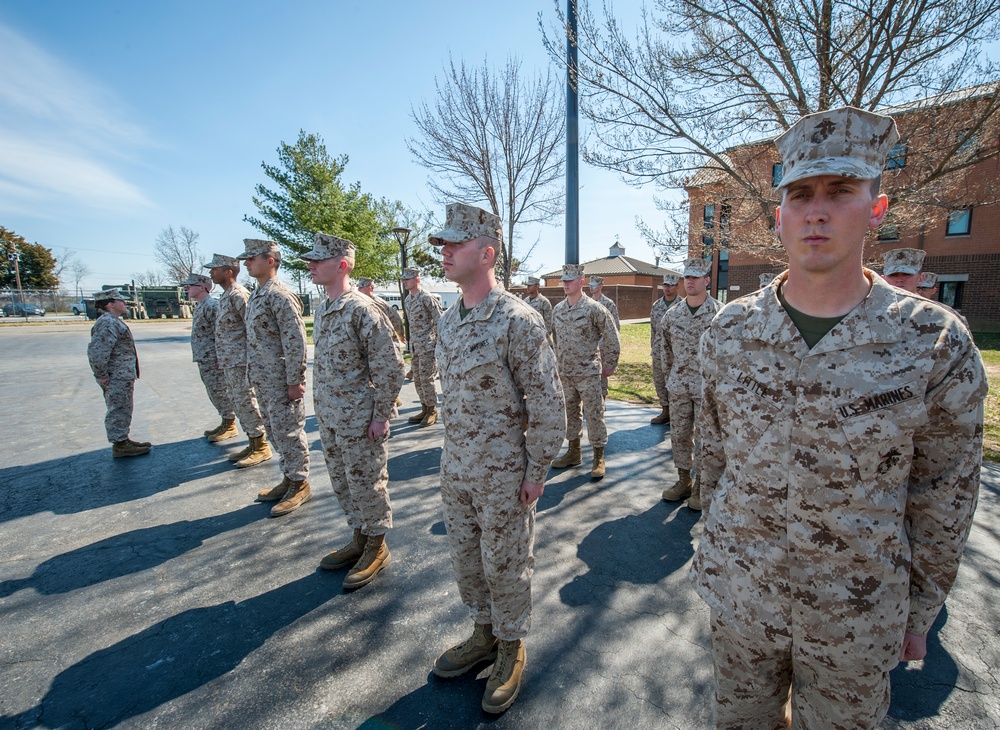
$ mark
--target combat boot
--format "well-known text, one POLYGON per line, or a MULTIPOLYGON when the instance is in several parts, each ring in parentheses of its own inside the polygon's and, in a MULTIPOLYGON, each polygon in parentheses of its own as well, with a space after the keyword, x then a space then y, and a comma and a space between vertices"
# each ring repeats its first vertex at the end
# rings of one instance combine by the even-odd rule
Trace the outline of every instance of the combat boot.
POLYGON ((597 480, 602 479, 605 475, 606 468, 604 454, 604 447, 593 447, 593 463, 591 473, 591 479, 597 480))
POLYGON ((283 477, 281 482, 277 485, 269 489, 261 490, 254 501, 261 502, 269 502, 281 500, 288 490, 291 482, 287 477, 283 477))
POLYGON ((697 473, 693 486, 691 495, 688 500, 686 506, 690 509, 696 511, 702 511, 700 476, 701 475, 697 473))
POLYGON ((433 425, 437 420, 437 410, 435 406, 433 406, 428 408, 424 417, 420 422, 420 427, 425 427, 433 425))
POLYGON ((235 422, 235 418, 224 418, 222 427, 215 433, 206 438, 211 443, 219 442, 231 439, 238 436, 238 431, 235 422))
POLYGON ((486 713, 497 714, 503 712, 512 704, 518 695, 520 688, 523 670, 526 662, 526 653, 523 638, 511 641, 500 640, 497 659, 487 683, 486 689, 482 701, 482 708, 486 713))
POLYGON ((553 461, 551 465, 554 468, 559 469, 582 464, 582 454, 580 444, 580 439, 574 439, 569 441, 568 449, 563 456, 553 461))
POLYGON ((498 640, 493 634, 491 624, 474 624, 473 632, 470 638, 448 649, 435 660, 433 668, 434 674, 440 677, 454 677, 464 674, 475 666, 483 662, 493 661, 497 655, 498 640))
POLYGON ((148 454, 150 450, 150 446, 144 446, 136 442, 126 439, 122 441, 114 443, 112 447, 112 452, 113 458, 121 458, 138 456, 148 454))
POLYGON ((215 428, 204 431, 204 436, 207 438, 215 434, 220 432, 225 426, 226 419, 224 417, 219 426, 216 426, 215 428))
POLYGON ((363 554, 367 541, 367 536, 361 533, 361 529, 355 528, 352 539, 348 544, 329 553, 321 560, 320 567, 326 570, 337 570, 352 565, 358 561, 363 554))
POLYGON ((353 590, 369 584, 382 569, 389 565, 391 561, 391 554, 385 543, 385 534, 368 536, 364 551, 361 557, 344 579, 343 586, 345 590, 353 590))
POLYGON ((129 438, 127 440, 132 446, 139 447, 148 448, 152 446, 152 442, 140 442, 134 441, 129 438))
POLYGON ((662 491, 662 498, 666 501, 670 502, 683 500, 691 494, 692 486, 690 470, 686 469, 678 469, 679 479, 670 489, 662 491))
POLYGON ((309 483, 305 480, 299 481, 293 481, 289 480, 287 490, 279 502, 270 510, 270 516, 275 517, 282 516, 295 510, 303 504, 311 499, 311 491, 309 483))
POLYGON ((652 424, 658 425, 663 424, 669 424, 669 409, 667 406, 663 406, 661 412, 661 413, 650 420, 651 425, 652 424))
POLYGON ((257 437, 249 437, 249 453, 238 460, 235 465, 238 468, 245 468, 252 467, 272 459, 272 452, 264 434, 257 437))
POLYGON ((421 405, 421 410, 419 413, 409 417, 407 422, 412 424, 421 423, 427 414, 427 410, 426 406, 421 405))

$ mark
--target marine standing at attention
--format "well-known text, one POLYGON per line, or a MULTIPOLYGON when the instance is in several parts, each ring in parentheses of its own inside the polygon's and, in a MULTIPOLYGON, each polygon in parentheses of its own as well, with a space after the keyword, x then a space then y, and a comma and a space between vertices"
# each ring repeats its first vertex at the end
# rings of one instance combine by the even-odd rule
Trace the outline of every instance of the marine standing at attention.
POLYGON ((407 293, 404 306, 410 333, 411 361, 414 385, 421 403, 421 411, 407 419, 411 423, 419 423, 422 428, 432 425, 437 421, 437 393, 434 381, 437 375, 437 366, 434 353, 437 335, 437 324, 443 310, 437 299, 420 287, 420 270, 413 268, 405 268, 402 273, 403 283, 407 293))
POLYGON ((677 303, 678 284, 681 278, 679 274, 669 273, 663 275, 662 282, 663 295, 653 303, 650 318, 650 348, 654 386, 662 412, 650 420, 653 425, 669 424, 669 402, 666 381, 672 365, 672 352, 664 337, 664 318, 668 309, 677 303))

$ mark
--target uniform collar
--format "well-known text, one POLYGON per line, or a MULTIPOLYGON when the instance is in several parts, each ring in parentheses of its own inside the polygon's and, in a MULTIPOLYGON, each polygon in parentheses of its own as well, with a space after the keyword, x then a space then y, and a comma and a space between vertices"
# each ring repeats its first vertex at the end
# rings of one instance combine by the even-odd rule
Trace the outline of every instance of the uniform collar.
POLYGON ((324 303, 324 312, 330 312, 337 311, 343 308, 353 292, 358 291, 352 286, 335 299, 332 300, 327 298, 324 303))
MULTIPOLYGON (((504 292, 503 286, 498 282, 484 300, 471 309, 464 319, 459 316, 460 325, 476 321, 485 321, 490 319, 498 303, 501 296, 504 292)), ((456 313, 461 305, 461 299, 459 299, 459 307, 455 307, 456 313)))

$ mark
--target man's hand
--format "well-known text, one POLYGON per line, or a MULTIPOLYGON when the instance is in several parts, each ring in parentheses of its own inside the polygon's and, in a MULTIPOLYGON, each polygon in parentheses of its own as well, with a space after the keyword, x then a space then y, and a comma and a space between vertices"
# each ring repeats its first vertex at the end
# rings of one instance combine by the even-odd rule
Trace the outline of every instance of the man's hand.
POLYGON ((522 504, 529 505, 535 502, 544 493, 544 483, 538 483, 529 481, 525 479, 522 483, 520 489, 520 500, 522 504))
POLYGON ((609 377, 614 374, 615 370, 616 369, 612 368, 610 369, 602 369, 601 373, 601 377, 605 378, 609 377))
POLYGON ((297 401, 303 399, 305 392, 305 386, 304 382, 299 384, 289 385, 287 391, 287 397, 292 401, 297 401))
POLYGON ((921 636, 907 632, 905 632, 902 646, 900 654, 900 661, 904 662, 920 660, 925 657, 927 652, 926 645, 926 636, 921 636))
POLYGON ((368 428, 367 434, 369 439, 373 441, 377 441, 385 437, 389 434, 389 421, 384 421, 372 420, 368 428))

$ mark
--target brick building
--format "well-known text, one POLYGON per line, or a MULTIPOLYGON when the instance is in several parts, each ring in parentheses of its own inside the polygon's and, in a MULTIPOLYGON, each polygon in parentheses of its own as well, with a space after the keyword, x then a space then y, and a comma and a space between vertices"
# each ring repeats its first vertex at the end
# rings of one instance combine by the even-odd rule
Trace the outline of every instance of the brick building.
MULTIPOLYGON (((996 204, 1000 165, 997 155, 1000 116, 991 110, 989 122, 971 131, 965 128, 997 105, 998 86, 989 84, 883 111, 895 117, 901 140, 891 154, 882 178, 882 191, 890 196, 890 213, 882 227, 871 234, 865 249, 866 265, 878 271, 885 250, 908 247, 926 250, 924 270, 939 274, 939 299, 965 314, 975 331, 1000 331, 1000 205, 996 204), (934 151, 953 143, 968 164, 950 177, 947 185, 922 191, 924 199, 907 207, 907 185, 935 162, 934 151)), ((770 201, 751 200, 737 192, 728 175, 718 169, 703 168, 685 187, 689 204, 689 255, 713 258, 711 293, 724 302, 759 289, 759 274, 785 269, 783 252, 773 232, 773 211, 779 200, 772 188, 780 182, 781 162, 772 139, 729 149, 721 158, 752 180, 770 201)))
MULTIPOLYGON (((586 277, 597 275, 604 278, 603 293, 616 303, 621 319, 637 319, 649 317, 652 305, 662 294, 662 278, 665 274, 678 272, 659 266, 659 262, 651 263, 626 256, 624 247, 616 242, 610 249, 607 257, 584 262, 584 272, 586 277)), ((539 275, 543 281, 539 292, 549 299, 553 306, 564 298, 561 281, 562 269, 539 275)), ((511 292, 523 297, 524 287, 512 287, 511 292)))

